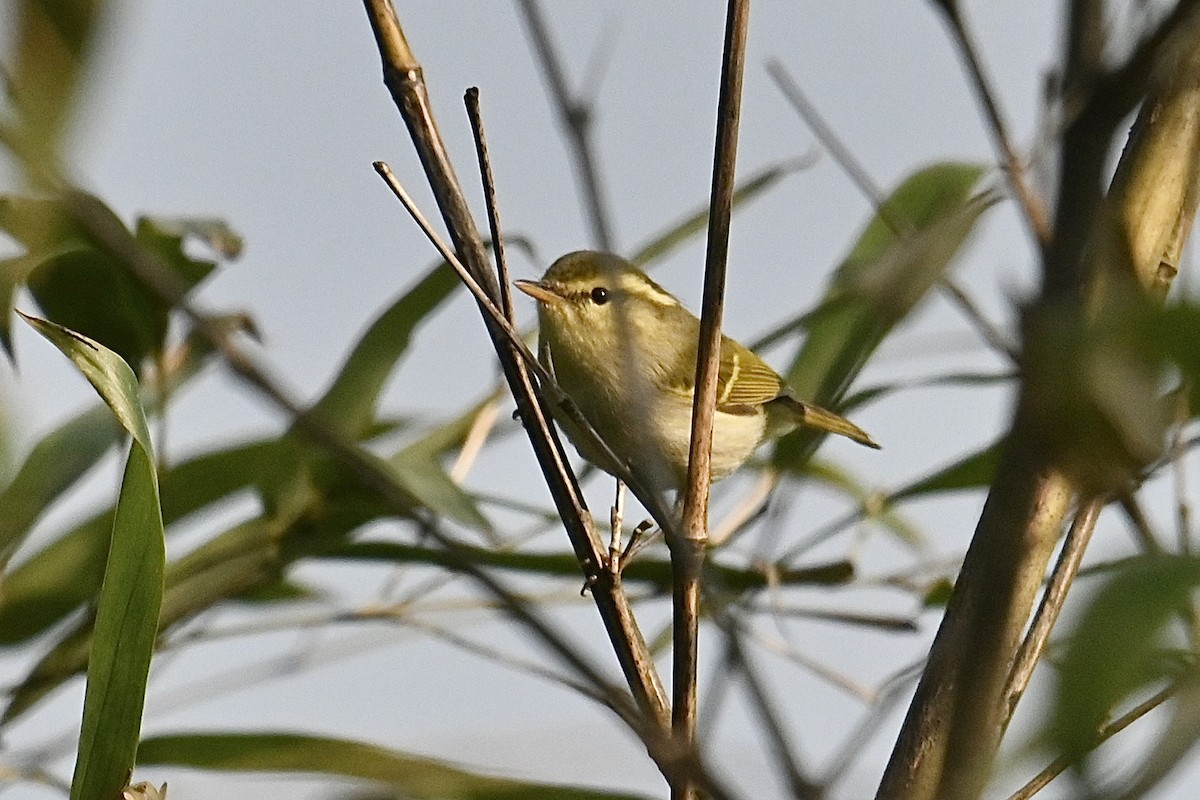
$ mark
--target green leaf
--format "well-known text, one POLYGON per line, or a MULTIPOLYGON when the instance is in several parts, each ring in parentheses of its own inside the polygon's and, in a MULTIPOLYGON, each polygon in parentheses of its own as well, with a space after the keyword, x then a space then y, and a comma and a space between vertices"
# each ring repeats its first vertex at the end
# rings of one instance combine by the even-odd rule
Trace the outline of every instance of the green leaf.
POLYGON ((65 354, 88 380, 109 407, 123 428, 130 433, 144 450, 151 452, 151 440, 140 398, 137 380, 128 364, 111 350, 81 334, 53 322, 20 314, 30 325, 65 354))
POLYGON ((138 221, 138 233, 140 241, 144 226, 151 229, 155 235, 163 237, 170 242, 169 251, 174 252, 182 249, 183 242, 190 238, 202 242, 216 254, 225 260, 233 260, 240 256, 244 247, 244 240, 224 219, 208 217, 181 217, 141 216, 138 221))
POLYGON ((496 393, 457 417, 429 431, 388 459, 389 467, 399 483, 420 503, 434 512, 478 530, 491 531, 492 525, 479 509, 476 499, 451 479, 441 465, 441 459, 449 451, 459 447, 481 413, 488 413, 490 406, 497 402, 499 394, 496 393))
MULTIPOLYGON (((787 373, 787 381, 798 396, 827 407, 834 407, 886 335, 905 319, 941 277, 992 200, 969 195, 983 171, 980 166, 942 162, 919 171, 905 181, 885 202, 881 212, 869 223, 850 254, 838 268, 818 309, 807 316, 808 335, 787 373)), ((803 429, 779 440, 772 458, 777 468, 800 469, 822 437, 803 429)))
POLYGON ((12 94, 22 122, 23 143, 32 149, 31 155, 53 160, 58 143, 73 114, 79 86, 85 77, 101 17, 107 4, 101 0, 24 0, 16 4, 14 67, 8 77, 12 94))
POLYGON ((12 646, 40 634, 78 608, 99 591, 109 547, 114 511, 110 508, 72 527, 68 532, 4 576, 3 592, 0 596, 0 645, 12 646))
POLYGON ((1082 759, 1092 745, 1098 731, 1123 702, 1144 687, 1180 671, 1175 659, 1167 654, 1166 623, 1189 610, 1192 596, 1200 582, 1200 558, 1177 556, 1160 556, 1137 559, 1126 565, 1100 589, 1073 632, 1060 671, 1060 678, 1048 736, 1070 760, 1082 759))
POLYGON ((185 249, 184 235, 148 217, 140 218, 135 236, 109 207, 93 196, 78 192, 55 198, 5 197, 0 204, 0 226, 27 250, 24 256, 6 263, 5 283, 25 282, 45 317, 112 348, 137 371, 146 359, 159 355, 164 347, 171 307, 130 271, 124 259, 137 249, 149 254, 187 288, 193 288, 213 270, 214 263, 190 258, 185 249), (108 228, 114 241, 94 241, 76 219, 81 213, 108 228))
MULTIPOLYGON (((636 250, 629 260, 642 267, 652 262, 660 260, 676 248, 690 239, 703 233, 707 228, 709 217, 709 206, 705 203, 693 213, 655 236, 636 250)), ((769 166, 743 180, 735 189, 732 199, 734 209, 762 194, 785 177, 802 169, 808 163, 805 159, 769 166)))
MULTIPOLYGON (((319 555, 324 558, 405 563, 424 563, 438 565, 450 570, 460 570, 463 563, 553 577, 578 579, 581 575, 578 559, 571 553, 538 553, 507 551, 461 545, 452 553, 442 549, 396 542, 365 541, 342 544, 319 555)), ((738 592, 761 589, 779 585, 836 585, 848 582, 854 575, 853 564, 842 560, 821 564, 769 570, 759 568, 733 566, 711 559, 705 566, 707 576, 725 592, 738 592)), ((644 583, 662 594, 671 591, 673 573, 670 561, 648 558, 639 558, 626 566, 622 576, 626 583, 644 583)))
POLYGON ((130 275, 113 259, 101 251, 88 248, 53 255, 41 261, 28 278, 27 285, 43 314, 57 323, 102 343, 140 371, 145 360, 158 351, 166 335, 168 320, 167 308, 158 302, 150 290, 130 275))
POLYGON ((1153 324, 1157 340, 1162 348, 1173 361, 1186 379, 1189 392, 1189 406, 1191 419, 1200 414, 1200 306, 1185 303, 1160 311, 1153 324))
POLYGON ((33 327, 56 346, 78 367, 133 438, 114 514, 111 543, 96 611, 77 758, 71 789, 71 800, 111 800, 126 784, 134 764, 140 732, 147 677, 157 635, 160 605, 162 600, 165 547, 156 473, 146 419, 140 403, 137 381, 127 364, 115 353, 92 340, 47 321, 26 317, 33 327))
POLYGON ((127 782, 137 751, 149 668, 156 641, 160 605, 162 598, 165 553, 153 461, 149 452, 136 440, 131 447, 114 518, 112 542, 97 608, 76 764, 72 782, 71 800, 106 800, 116 795, 127 782))
MULTIPOLYGON (((99 589, 112 525, 112 509, 108 509, 76 525, 4 576, 4 591, 0 595, 0 645, 14 645, 40 633, 92 598, 99 589)), ((168 526, 256 483, 267 466, 278 460, 279 448, 275 440, 248 443, 200 455, 164 470, 160 478, 161 504, 164 524, 168 526)))
MULTIPOLYGON (((383 514, 386 509, 373 496, 349 492, 329 498, 312 490, 307 496, 300 491, 277 505, 272 514, 244 521, 199 545, 195 550, 172 562, 166 572, 157 629, 162 631, 218 603, 242 598, 279 583, 287 566, 301 558, 322 556, 344 545, 348 533, 383 514)), ((92 639, 92 618, 85 618, 68 630, 10 694, 11 698, 3 720, 7 724, 25 712, 61 683, 86 667, 92 639)))
POLYGON ((390 784, 409 800, 516 800, 529 797, 552 797, 561 800, 635 800, 636 795, 496 778, 473 773, 436 760, 345 739, 281 732, 233 733, 220 732, 154 736, 143 741, 139 753, 139 764, 164 764, 222 771, 271 772, 335 775, 390 784))
POLYGON ((213 261, 192 258, 185 250, 185 228, 171 225, 172 221, 163 221, 153 217, 141 216, 136 221, 134 236, 139 244, 156 254, 164 265, 168 267, 190 287, 194 287, 208 277, 217 266, 213 261))
POLYGON ((42 513, 92 468, 117 442, 122 433, 120 426, 116 425, 108 408, 99 406, 74 418, 46 436, 32 449, 12 481, 0 494, 0 507, 5 511, 0 517, 0 560, 6 562, 42 513))
POLYGON ((982 488, 990 485, 998 467, 1003 442, 999 441, 972 453, 950 464, 891 493, 888 498, 889 504, 916 497, 931 494, 982 488))
POLYGON ((443 262, 431 269, 417 284, 407 291, 376 319, 360 339, 327 392, 313 407, 313 411, 339 432, 356 439, 363 437, 373 422, 379 395, 397 363, 406 351, 416 327, 445 301, 460 283, 455 273, 443 262))

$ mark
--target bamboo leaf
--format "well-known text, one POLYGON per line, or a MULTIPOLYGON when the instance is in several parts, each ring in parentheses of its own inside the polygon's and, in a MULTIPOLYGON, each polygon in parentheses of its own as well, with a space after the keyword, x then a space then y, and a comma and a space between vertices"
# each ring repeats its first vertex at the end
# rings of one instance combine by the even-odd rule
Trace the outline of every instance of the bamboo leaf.
POLYGON ((359 340, 326 393, 314 406, 313 411, 340 432, 357 439, 362 438, 371 426, 380 393, 399 360, 406 352, 416 327, 445 301, 460 283, 453 271, 444 262, 436 265, 414 286, 408 290, 375 320, 359 340))
POLYGON ((284 732, 229 733, 218 732, 155 736, 144 740, 139 752, 139 764, 173 765, 212 770, 246 772, 274 772, 333 775, 388 784, 409 800, 440 800, 447 797, 462 800, 515 800, 519 798, 552 797, 561 800, 639 800, 637 795, 496 778, 475 773, 432 759, 351 740, 284 732))
MULTIPOLYGON (((939 163, 918 171, 900 185, 868 225, 851 252, 835 272, 819 308, 807 316, 808 335, 788 371, 787 380, 798 396, 828 407, 836 405, 876 348, 898 323, 907 317, 946 271, 991 200, 983 197, 970 198, 970 193, 983 171, 978 165, 939 163)), ((772 456, 777 468, 800 469, 822 437, 803 429, 781 439, 772 456)))
POLYGON ((141 724, 147 676, 157 634, 160 605, 162 600, 165 547, 156 473, 148 429, 140 401, 137 382, 130 368, 117 354, 94 341, 45 320, 25 317, 33 327, 66 355, 87 378, 132 438, 113 520, 111 543, 96 612, 77 758, 71 789, 71 800, 110 800, 125 786, 134 764, 141 724))
MULTIPOLYGON (((703 233, 706 229, 709 217, 708 206, 706 202, 697 210, 639 247, 630 258, 633 263, 643 267, 661 259, 688 240, 703 233)), ((734 209, 764 193, 785 177, 798 171, 808 164, 807 160, 797 160, 768 167, 743 180, 735 189, 732 199, 734 209)))
POLYGON ((10 484, 0 494, 0 507, 5 511, 0 517, 0 552, 6 562, 40 515, 93 467, 117 442, 122 430, 114 421, 109 408, 98 406, 74 418, 46 436, 33 447, 10 484))
MULTIPOLYGON (((114 511, 110 508, 75 525, 4 576, 4 591, 0 595, 0 646, 16 644, 42 632, 93 597, 100 588, 114 511)), ((160 499, 164 524, 168 526, 255 484, 268 465, 276 461, 279 449, 275 440, 252 442, 200 455, 164 470, 160 478, 160 499)), ((107 418, 112 419, 107 409, 102 409, 107 418)))
POLYGON ((1162 556, 1136 559, 1123 567, 1096 595, 1073 632, 1062 666, 1048 736, 1069 759, 1078 759, 1088 752, 1099 728, 1120 704, 1141 688, 1181 671, 1178 661, 1169 654, 1164 636, 1168 621, 1181 614, 1188 615, 1193 594, 1200 583, 1200 560, 1192 557, 1162 556))
POLYGON ((888 498, 889 504, 929 494, 981 488, 990 485, 999 463, 1002 442, 997 442, 969 454, 929 475, 912 482, 890 494, 888 498))
POLYGON ((23 123, 23 144, 33 150, 29 155, 52 159, 60 139, 72 116, 79 85, 85 76, 99 25, 107 3, 102 0, 59 0, 55 2, 25 0, 15 4, 15 64, 8 80, 23 123))

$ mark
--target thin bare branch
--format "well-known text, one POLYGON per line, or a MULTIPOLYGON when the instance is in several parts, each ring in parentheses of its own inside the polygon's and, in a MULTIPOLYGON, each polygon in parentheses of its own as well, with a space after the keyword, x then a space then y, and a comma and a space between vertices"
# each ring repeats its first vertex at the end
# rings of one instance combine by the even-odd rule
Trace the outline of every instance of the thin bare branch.
POLYGON ((743 651, 735 620, 726 620, 727 659, 732 669, 740 671, 753 708, 759 719, 775 760, 791 791, 792 796, 798 800, 818 800, 824 796, 826 788, 811 778, 807 770, 803 769, 783 720, 776 709, 778 705, 770 695, 767 687, 743 651))
POLYGON ((1034 239, 1043 249, 1051 239, 1051 224, 1044 201, 1034 190, 1028 178, 1024 164, 1018 155, 1013 138, 998 105, 994 89, 983 65, 972 35, 964 20, 958 2, 944 2, 935 4, 945 12, 954 38, 967 68, 988 124, 988 131, 998 152, 1011 190, 1034 239))
POLYGON ((1052 630, 1076 575, 1100 513, 1106 500, 1098 498, 1088 501, 1079 509, 1065 538, 1057 561, 1032 622, 1015 660, 1004 694, 1007 706, 1006 728, 1033 674, 1034 669, 1044 653, 1052 630))
MULTIPOLYGON (((703 293, 694 390, 687 481, 682 510, 682 537, 668 537, 674 568, 673 733, 689 749, 694 746, 696 733, 701 579, 708 536, 708 504, 711 481, 711 457, 721 345, 721 328, 742 94, 746 41, 749 22, 749 0, 728 0, 717 115, 717 125, 703 293)), ((695 782, 686 779, 672 784, 671 800, 692 800, 698 796, 695 782)))
POLYGON ((577 99, 569 89, 564 68, 553 44, 552 37, 536 0, 519 0, 518 7, 522 13, 549 88, 556 113, 568 137, 595 246, 603 251, 614 251, 615 245, 609 214, 609 207, 604 198, 597 161, 591 136, 592 108, 588 102, 577 99))
MULTIPOLYGON (((1164 689, 1101 729, 1092 744, 1094 749, 1175 695, 1179 687, 1173 684, 1164 689)), ((1049 764, 1023 787, 1011 795, 1007 800, 1029 800, 1048 785, 1052 780, 1068 768, 1073 762, 1065 758, 1060 757, 1049 764)))
MULTIPOLYGON (((655 665, 620 584, 620 578, 604 568, 606 556, 560 442, 549 421, 548 410, 536 393, 524 360, 511 345, 497 319, 484 312, 484 320, 537 459, 582 568, 619 663, 643 720, 636 730, 666 777, 698 768, 693 750, 684 751, 682 762, 677 748, 668 745, 669 706, 655 665)), ((472 275, 493 301, 500 298, 498 282, 489 266, 482 243, 436 125, 420 65, 409 48, 391 0, 363 0, 382 60, 384 80, 410 133, 456 251, 472 275)))
POLYGON ((483 188, 494 258, 497 269, 502 309, 507 320, 515 326, 515 317, 511 295, 511 287, 497 203, 494 178, 481 113, 478 88, 470 87, 465 94, 464 100, 471 125, 483 188))

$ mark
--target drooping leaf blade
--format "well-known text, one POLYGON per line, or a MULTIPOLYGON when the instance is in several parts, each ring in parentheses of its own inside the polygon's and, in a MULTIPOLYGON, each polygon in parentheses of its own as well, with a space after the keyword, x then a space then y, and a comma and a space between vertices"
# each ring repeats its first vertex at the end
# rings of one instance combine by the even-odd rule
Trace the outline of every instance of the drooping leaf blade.
MULTIPOLYGON (((674 249, 693 237, 698 236, 706 230, 709 217, 708 205, 704 204, 694 212, 653 237, 634 252, 630 259, 633 263, 643 267, 662 259, 674 249)), ((770 166, 742 180, 735 189, 732 200, 734 210, 764 193, 785 177, 803 168, 808 161, 799 160, 770 166)))
POLYGON ((92 468, 119 440, 123 429, 114 422, 112 413, 105 406, 98 406, 70 420, 41 439, 32 449, 9 485, 0 492, 0 541, 1 560, 6 562, 41 514, 92 468))
POLYGON ((71 790, 71 800, 110 800, 125 786, 135 760, 140 731, 148 673, 157 635, 165 561, 165 546, 155 465, 149 433, 134 373, 117 354, 94 341, 45 320, 25 317, 32 326, 66 355, 87 378, 132 438, 114 515, 110 548, 95 617, 78 751, 71 790))
POLYGON ((371 425, 380 393, 399 360, 406 352, 416 327, 447 299, 460 282, 454 272, 444 263, 438 263, 419 282, 400 297, 375 320, 359 340, 326 393, 314 406, 313 411, 341 433, 360 439, 371 425))
MULTIPOLYGON (((787 372, 786 379, 798 396, 834 408, 882 340, 913 310, 946 271, 984 211, 995 201, 989 197, 970 195, 983 170, 979 166, 956 163, 939 163, 916 172, 899 186, 864 230, 852 251, 835 272, 820 306, 808 315, 806 326, 808 335, 787 372)), ((821 437, 803 428, 781 439, 772 456, 777 468, 800 469, 821 437)))
POLYGON ((527 782, 492 777, 470 772, 427 757, 417 756, 357 741, 287 732, 232 733, 219 732, 155 736, 144 740, 139 755, 141 765, 163 764, 224 771, 255 772, 278 772, 343 776, 387 784, 398 789, 401 795, 412 800, 438 800, 452 797, 461 800, 515 800, 526 797, 551 797, 563 800, 639 800, 640 796, 623 793, 527 782))

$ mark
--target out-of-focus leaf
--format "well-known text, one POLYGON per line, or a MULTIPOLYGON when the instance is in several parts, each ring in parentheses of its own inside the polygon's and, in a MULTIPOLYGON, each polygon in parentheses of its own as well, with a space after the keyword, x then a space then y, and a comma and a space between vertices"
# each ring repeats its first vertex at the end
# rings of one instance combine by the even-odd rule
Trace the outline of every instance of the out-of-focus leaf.
POLYGON ((1058 690, 1050 723, 1049 737, 1070 760, 1080 759, 1088 752, 1098 731, 1122 701, 1145 686, 1179 671, 1179 665, 1166 656, 1164 634, 1168 621, 1188 609, 1200 578, 1200 560, 1193 557, 1158 556, 1139 559, 1119 570, 1097 594, 1073 632, 1060 671, 1058 690))
MULTIPOLYGON (((709 221, 709 210, 706 202, 695 212, 654 237, 636 250, 630 259, 633 263, 643 267, 664 257, 681 244, 705 231, 709 221)), ((735 189, 732 200, 734 210, 763 193, 783 178, 807 166, 808 160, 796 160, 768 167, 744 179, 735 189)))
POLYGON ((1122 800, 1144 797, 1176 768, 1182 765, 1184 760, 1200 742, 1200 683, 1195 674, 1181 680, 1171 701, 1171 716, 1166 728, 1162 733, 1147 758, 1137 769, 1136 778, 1121 796, 1122 800))
POLYGON ((356 439, 361 438, 371 425, 380 393, 398 361, 406 351, 417 326, 443 302, 461 282, 446 263, 439 263, 377 318, 360 339, 325 395, 315 405, 312 411, 341 433, 356 439))
MULTIPOLYGON (((439 565, 451 570, 459 570, 464 562, 487 567, 576 579, 581 575, 577 559, 570 553, 537 553, 506 551, 461 545, 452 554, 443 549, 394 542, 367 541, 346 543, 322 554, 323 558, 406 563, 422 563, 439 565)), ((854 576, 853 565, 846 561, 772 570, 736 567, 711 560, 705 564, 706 575, 724 591, 738 592, 778 585, 836 585, 846 583, 854 576)), ((672 584, 672 569, 669 561, 646 557, 637 559, 626 565, 622 576, 625 581, 649 584, 658 591, 669 592, 672 584)))
POLYGON ((5 197, 0 204, 0 227, 26 249, 25 255, 7 265, 7 280, 15 284, 24 281, 44 314, 51 320, 94 339, 112 349, 138 371, 144 360, 161 352, 164 345, 170 307, 140 279, 134 275, 116 253, 126 253, 133 247, 148 252, 190 289, 210 274, 215 264, 191 258, 185 251, 183 234, 164 229, 151 218, 140 218, 136 235, 131 233, 117 215, 96 197, 78 192, 58 198, 5 197), (83 214, 104 225, 121 242, 94 242, 76 217, 83 214))
MULTIPOLYGON (((920 170, 905 181, 885 202, 882 211, 872 220, 845 261, 839 266, 818 309, 808 317, 808 335, 785 377, 798 396, 827 407, 835 406, 878 345, 897 324, 904 320, 942 276, 991 202, 989 198, 969 196, 983 171, 978 165, 940 163, 920 170)), ((777 468, 800 469, 822 437, 807 430, 799 430, 780 440, 772 457, 777 468)))
POLYGON ((422 504, 434 512, 481 531, 492 531, 491 524, 479 509, 477 500, 451 479, 441 465, 441 459, 445 453, 461 445, 480 413, 484 413, 498 397, 494 394, 467 412, 429 431, 388 459, 389 466, 399 482, 422 504))
POLYGON ((16 3, 15 60, 8 80, 22 123, 23 143, 33 151, 23 155, 52 159, 63 131, 70 120, 79 86, 85 78, 99 22, 107 3, 102 0, 24 0, 16 3))
POLYGON ((218 732, 154 736, 143 741, 139 753, 140 764, 167 764, 212 770, 246 772, 275 772, 335 775, 390 784, 407 800, 440 800, 445 797, 460 800, 516 800, 520 798, 551 797, 563 800, 638 800, 636 795, 502 779, 480 775, 431 759, 350 740, 283 732, 232 733, 218 732))
POLYGON ((1193 418, 1200 413, 1200 306, 1192 304, 1182 304, 1161 310, 1153 324, 1157 340, 1162 348, 1178 367, 1187 380, 1189 391, 1189 408, 1193 418))
POLYGON ((34 446, 11 483, 0 494, 0 547, 1 561, 6 562, 42 513, 70 487, 85 474, 115 445, 124 430, 114 422, 111 411, 106 406, 99 406, 74 418, 46 436, 34 446))
POLYGON ((945 608, 953 594, 954 584, 949 578, 940 578, 932 583, 927 589, 922 599, 922 605, 926 608, 945 608))
MULTIPOLYGON (((112 523, 112 510, 108 509, 78 524, 4 576, 4 590, 0 595, 0 646, 16 644, 42 632, 93 597, 99 589, 112 523)), ((254 486, 265 465, 274 462, 279 452, 276 441, 253 442, 197 456, 165 470, 160 479, 161 504, 164 522, 168 526, 241 490, 254 486)))
POLYGON ((837 490, 853 499, 863 510, 862 517, 871 519, 893 535, 898 541, 911 548, 924 548, 927 544, 923 535, 910 523, 898 514, 889 511, 885 502, 887 498, 880 492, 864 485, 847 471, 829 462, 811 460, 806 468, 806 476, 811 479, 837 490))
POLYGON ((414 457, 403 452, 390 460, 391 471, 399 483, 423 505, 436 513, 478 530, 487 531, 493 530, 491 524, 479 509, 476 500, 461 487, 453 481, 437 461, 414 457))
POLYGON ((936 376, 909 381, 899 381, 865 387, 845 397, 840 406, 843 411, 848 411, 894 393, 915 389, 941 387, 988 387, 1012 383, 1017 377, 1016 372, 988 373, 963 372, 936 376))
POLYGON ((190 286, 194 287, 208 277, 216 267, 215 262, 193 258, 186 252, 184 243, 185 239, 184 233, 167 228, 156 218, 141 215, 136 222, 134 235, 139 244, 154 252, 160 258, 162 263, 171 269, 190 286))
POLYGON ((159 234, 174 239, 171 250, 179 249, 184 240, 191 238, 203 243, 223 259, 232 260, 240 257, 244 246, 243 238, 224 219, 209 217, 178 217, 144 216, 139 218, 138 225, 139 239, 144 225, 149 226, 159 234))
POLYGON ((1083 494, 1098 495, 1127 488, 1163 452, 1172 411, 1162 395, 1163 372, 1166 365, 1152 326, 1160 310, 1134 281, 1128 269, 1102 284, 1104 291, 1086 305, 1069 301, 1028 307, 1023 320, 1023 403, 1030 435, 1083 494))
POLYGON ((94 341, 52 323, 27 317, 31 325, 65 354, 85 376, 133 438, 114 514, 110 549, 96 610, 78 749, 70 800, 108 800, 122 791, 133 768, 139 738, 148 671, 157 635, 159 611, 162 598, 165 548, 156 471, 146 419, 141 406, 137 381, 129 367, 117 354, 94 341))
POLYGON ((889 504, 929 494, 980 488, 990 485, 999 463, 1000 453, 1003 442, 999 441, 976 451, 950 464, 891 493, 888 498, 889 504))
POLYGON ((103 344, 139 370, 143 362, 155 352, 165 337, 167 329, 167 311, 147 288, 122 269, 111 257, 95 249, 82 249, 52 256, 44 260, 29 276, 26 284, 42 312, 54 322, 77 331, 103 344))
POLYGON ((95 596, 100 586, 112 528, 113 510, 109 509, 80 523, 4 577, 3 592, 0 596, 0 645, 9 646, 21 643, 41 633, 95 596))
MULTIPOLYGON (((299 489, 276 504, 272 514, 247 520, 199 545, 195 550, 172 562, 166 570, 158 628, 160 632, 220 602, 239 599, 279 583, 287 566, 299 559, 324 555, 344 545, 347 534, 386 511, 371 495, 343 494, 330 499, 315 493, 306 498, 299 489)), ((85 668, 91 647, 92 617, 87 617, 69 629, 13 692, 3 722, 8 722, 22 714, 68 678, 85 668)))

